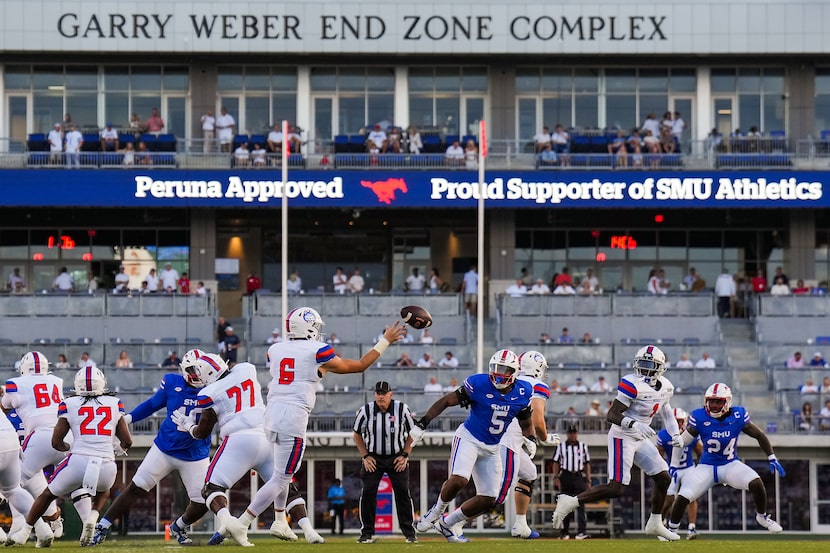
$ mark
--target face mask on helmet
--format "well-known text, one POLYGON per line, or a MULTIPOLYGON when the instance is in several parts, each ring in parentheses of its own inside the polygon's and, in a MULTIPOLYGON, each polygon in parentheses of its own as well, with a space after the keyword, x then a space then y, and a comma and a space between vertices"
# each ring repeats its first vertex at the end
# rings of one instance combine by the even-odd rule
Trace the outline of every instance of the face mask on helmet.
POLYGON ((205 354, 199 358, 193 366, 186 369, 188 376, 187 380, 189 385, 199 388, 206 386, 213 383, 229 370, 225 361, 215 354, 205 354))
POLYGON ((682 433, 685 429, 687 423, 688 417, 688 413, 684 410, 680 408, 674 408, 674 417, 678 425, 679 431, 682 433))
POLYGON ((519 357, 520 374, 521 374, 540 380, 544 380, 545 375, 548 365, 544 356, 544 355, 537 351, 532 350, 522 353, 519 357))
POLYGON ((206 354, 206 352, 196 348, 189 350, 183 355, 180 365, 181 373, 187 383, 195 386, 195 384, 191 384, 190 379, 195 372, 191 370, 195 365, 198 360, 206 354))
POLYGON ((491 358, 489 365, 489 378, 494 387, 499 390, 504 390, 509 388, 514 382, 519 369, 519 363, 518 358, 515 353, 506 349, 497 351, 491 358))
POLYGON ((95 366, 89 365, 79 370, 76 374, 74 380, 75 393, 80 396, 98 396, 106 393, 106 380, 105 376, 101 370, 95 366))
POLYGON ((37 351, 29 351, 21 359, 19 369, 21 375, 42 375, 49 374, 49 363, 45 355, 37 351))
POLYGON ((657 384, 659 378, 665 371, 666 358, 664 353, 657 347, 650 345, 639 350, 635 356, 633 366, 635 373, 647 384, 653 387, 657 384))
POLYGON ((720 383, 716 383, 709 387, 706 392, 704 400, 704 407, 709 415, 716 418, 727 414, 732 407, 732 394, 731 390, 726 384, 720 383))
POLYGON ((320 315, 315 309, 307 307, 303 307, 291 311, 286 319, 286 334, 291 339, 318 340, 322 339, 322 328, 325 324, 320 315))

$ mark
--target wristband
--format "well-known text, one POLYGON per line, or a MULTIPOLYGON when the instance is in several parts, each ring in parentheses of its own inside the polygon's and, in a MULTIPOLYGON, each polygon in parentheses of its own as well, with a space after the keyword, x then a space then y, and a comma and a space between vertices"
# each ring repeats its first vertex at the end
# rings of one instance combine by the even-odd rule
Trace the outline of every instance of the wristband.
POLYGON ((367 454, 363 456, 363 458, 364 460, 372 455, 369 453, 367 453, 367 454))
POLYGON ((768 460, 771 462, 776 461, 777 459, 775 454, 771 454, 768 456, 768 460))
POLYGON ((407 458, 409 457, 409 453, 405 452, 402 452, 398 455, 405 458, 407 458))
POLYGON ((630 429, 633 427, 636 421, 633 419, 629 417, 624 417, 621 422, 621 426, 630 429))
POLYGON ((534 443, 538 443, 538 440, 536 436, 524 436, 524 438, 534 443))
POLYGON ((419 420, 414 422, 422 429, 426 429, 426 428, 429 424, 431 421, 430 417, 424 416, 419 420))
POLYGON ((372 348, 380 355, 382 355, 391 343, 385 337, 381 337, 376 344, 372 348))

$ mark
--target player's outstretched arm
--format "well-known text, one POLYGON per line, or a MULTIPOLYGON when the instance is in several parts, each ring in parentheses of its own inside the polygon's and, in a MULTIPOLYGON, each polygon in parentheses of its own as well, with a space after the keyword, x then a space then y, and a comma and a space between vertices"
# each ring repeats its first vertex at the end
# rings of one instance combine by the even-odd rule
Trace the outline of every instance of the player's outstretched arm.
POLYGON ((115 436, 119 439, 121 448, 126 452, 132 445, 132 437, 126 420, 122 416, 116 426, 115 436))
POLYGON ((375 363, 380 357, 389 345, 396 342, 402 338, 404 334, 405 323, 396 320, 391 326, 385 328, 383 338, 359 360, 346 359, 338 356, 321 365, 323 372, 332 372, 336 374, 346 374, 363 372, 375 363))
POLYGON ((758 426, 751 422, 744 426, 742 432, 757 440, 759 446, 766 455, 773 455, 774 453, 771 443, 766 435, 758 426))
POLYGON ((617 399, 616 398, 606 414, 606 418, 608 422, 614 424, 618 425, 622 425, 622 421, 624 416, 623 414, 628 407, 617 399))
POLYGON ((51 443, 52 447, 57 451, 65 452, 70 450, 70 444, 65 443, 64 439, 71 429, 68 421, 66 418, 59 418, 54 428, 51 443))

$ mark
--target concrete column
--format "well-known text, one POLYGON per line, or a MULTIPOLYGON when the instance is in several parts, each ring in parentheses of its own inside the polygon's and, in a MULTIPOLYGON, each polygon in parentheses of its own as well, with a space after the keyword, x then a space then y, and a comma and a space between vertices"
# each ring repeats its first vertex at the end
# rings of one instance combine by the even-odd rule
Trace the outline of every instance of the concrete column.
POLYGON ((784 94, 787 113, 787 136, 790 140, 790 148, 795 151, 799 140, 807 139, 811 135, 815 138, 817 134, 815 119, 815 69, 811 66, 800 65, 788 67, 788 82, 784 94))
POLYGON ((790 232, 787 265, 786 271, 791 280, 790 287, 794 286, 793 279, 799 278, 807 280, 816 278, 815 269, 815 249, 816 245, 815 238, 816 233, 815 226, 815 211, 806 209, 790 209, 790 232))

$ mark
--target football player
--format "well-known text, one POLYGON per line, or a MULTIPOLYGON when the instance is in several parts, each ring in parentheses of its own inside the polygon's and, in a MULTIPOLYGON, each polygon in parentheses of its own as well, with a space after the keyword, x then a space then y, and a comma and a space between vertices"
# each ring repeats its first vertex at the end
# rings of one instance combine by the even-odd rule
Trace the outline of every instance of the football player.
MULTIPOLYGON (((533 485, 538 476, 537 468, 531 457, 524 448, 524 438, 519 422, 515 418, 510 424, 501 441, 502 445, 509 448, 515 453, 517 461, 513 466, 513 475, 508 475, 515 484, 514 497, 516 512, 516 520, 511 530, 511 535, 518 538, 531 539, 539 538, 540 534, 530 528, 527 522, 527 513, 531 499, 533 485)), ((546 403, 550 396, 550 388, 544 381, 548 363, 541 352, 530 350, 519 355, 519 370, 517 379, 529 382, 533 389, 530 405, 532 409, 531 420, 539 445, 556 447, 560 440, 557 434, 548 434, 545 421, 546 403)))
POLYGON ((404 324, 398 320, 385 329, 383 336, 359 361, 338 357, 331 345, 323 342, 321 332, 324 322, 317 310, 307 307, 300 307, 291 311, 285 319, 287 340, 271 345, 267 354, 271 377, 264 420, 266 436, 272 445, 274 464, 272 476, 257 492, 246 510, 239 518, 229 517, 225 524, 225 530, 240 544, 247 541, 246 535, 251 522, 273 503, 275 510, 275 529, 288 527, 285 511, 289 485, 294 474, 300 467, 305 447, 305 439, 309 415, 315 405, 317 384, 327 373, 346 374, 363 372, 375 363, 390 344, 400 340, 404 332, 404 324))
POLYGON ((671 479, 666 461, 662 457, 653 441, 656 433, 650 426, 652 417, 659 413, 674 445, 681 445, 680 433, 669 402, 674 392, 674 386, 663 375, 666 369, 666 355, 654 345, 647 345, 636 352, 634 359, 634 373, 624 376, 619 383, 617 396, 606 417, 611 426, 608 435, 609 482, 605 484, 594 486, 575 497, 564 494, 559 494, 552 520, 554 529, 561 528, 565 517, 582 504, 619 497, 630 483, 632 466, 636 464, 655 481, 652 493, 651 515, 645 526, 645 532, 650 535, 657 535, 671 541, 679 540, 680 536, 666 528, 662 521, 661 512, 671 479))
MULTIPOLYGON (((265 408, 255 366, 249 363, 238 363, 230 369, 218 355, 207 354, 197 361, 195 368, 204 387, 197 398, 200 411, 200 419, 197 425, 193 416, 186 416, 178 412, 174 413, 173 419, 180 431, 187 432, 198 440, 209 436, 216 425, 222 442, 214 455, 207 472, 202 493, 210 510, 215 513, 219 529, 208 545, 220 544, 227 519, 231 517, 228 507, 227 491, 250 470, 254 469, 267 481, 273 473, 273 452, 263 430, 263 420, 265 408)), ((306 517, 301 524, 309 543, 324 543, 323 538, 315 531, 306 517)), ((294 541, 298 538, 292 531, 278 526, 272 533, 280 538, 294 541)))
MULTIPOLYGON (((757 472, 741 461, 737 454, 738 437, 742 432, 755 439, 768 458, 770 471, 783 477, 787 474, 776 457, 768 437, 758 426, 751 422, 749 414, 743 406, 733 406, 731 389, 725 383, 715 383, 708 388, 704 397, 704 407, 694 410, 690 416, 688 426, 682 436, 683 445, 689 444, 699 436, 704 445, 703 454, 698 464, 683 479, 671 513, 669 528, 675 530, 679 527, 680 521, 689 502, 698 498, 718 482, 740 490, 748 490, 752 495, 756 509, 756 522, 773 534, 782 532, 782 526, 766 513, 767 496, 764 484, 757 472)), ((674 473, 681 464, 682 449, 678 448, 673 452, 671 466, 674 473)))
POLYGON ((488 374, 477 374, 467 377, 461 387, 437 400, 415 424, 408 439, 413 446, 423 439, 427 426, 449 406, 470 407, 470 413, 456 431, 452 445, 450 476, 443 484, 437 501, 417 523, 415 528, 421 533, 434 528, 451 543, 470 541, 452 529, 503 502, 509 491, 514 475, 513 467, 518 463, 514 450, 500 445, 503 435, 514 418, 518 419, 530 454, 535 454, 536 444, 535 432, 531 419, 532 411, 530 403, 534 388, 527 380, 517 380, 520 362, 514 352, 505 349, 497 351, 490 359, 488 374), (477 495, 463 502, 461 506, 446 517, 442 516, 448 505, 467 484, 471 476, 475 479, 477 495))
POLYGON ((185 353, 180 365, 181 372, 164 375, 158 390, 152 397, 140 404, 124 417, 128 424, 147 418, 164 407, 167 415, 162 423, 152 446, 141 463, 127 489, 116 498, 95 528, 92 545, 98 545, 106 539, 113 520, 120 518, 136 500, 145 496, 165 477, 173 471, 178 472, 187 491, 190 501, 183 515, 169 525, 179 544, 188 545, 193 543, 188 534, 189 525, 199 520, 207 511, 201 489, 208 466, 210 438, 196 439, 186 433, 179 432, 171 416, 178 411, 188 416, 197 406, 197 396, 203 385, 196 375, 194 368, 196 361, 206 353, 195 348, 185 353))
MULTIPOLYGON (((48 359, 40 352, 31 350, 22 357, 19 366, 20 376, 6 380, 5 392, 0 404, 6 413, 15 410, 28 434, 22 443, 21 485, 31 494, 33 499, 39 497, 48 486, 43 470, 47 466, 59 464, 65 458, 65 452, 53 449, 51 443, 52 433, 58 419, 58 406, 63 399, 63 380, 50 372, 48 359)), ((63 535, 63 524, 59 508, 52 502, 44 512, 44 518, 49 521, 56 539, 63 535)))
MULTIPOLYGON (((695 459, 701 458, 703 447, 698 436, 684 447, 668 490, 662 513, 664 520, 668 520, 675 497, 684 477, 690 473, 689 469, 695 466, 695 459)), ((657 435, 657 447, 668 463, 671 463, 673 448, 671 441, 671 437, 666 429, 662 429, 657 435)), ((696 523, 698 506, 696 499, 689 504, 688 511, 688 525, 687 540, 697 539, 696 523)), ((674 416, 681 434, 685 431, 688 419, 688 413, 680 408, 674 408, 674 416)))
MULTIPOLYGON (((109 490, 115 482, 117 468, 114 460, 113 443, 116 438, 124 451, 131 446, 132 440, 128 427, 123 418, 124 408, 119 398, 107 394, 105 377, 101 370, 94 366, 86 366, 78 371, 74 379, 75 394, 59 403, 58 418, 51 439, 51 446, 57 451, 70 453, 56 468, 49 481, 47 489, 36 498, 27 515, 24 527, 10 536, 6 545, 25 544, 34 526, 51 503, 58 497, 71 497, 84 526, 80 541, 81 546, 89 545, 98 513, 93 507, 90 498, 96 497, 96 508, 101 508, 108 496, 95 497, 100 493, 109 490), (73 438, 71 445, 63 441, 71 430, 73 438)), ((37 547, 50 547, 51 540, 42 543, 39 536, 37 547)))

